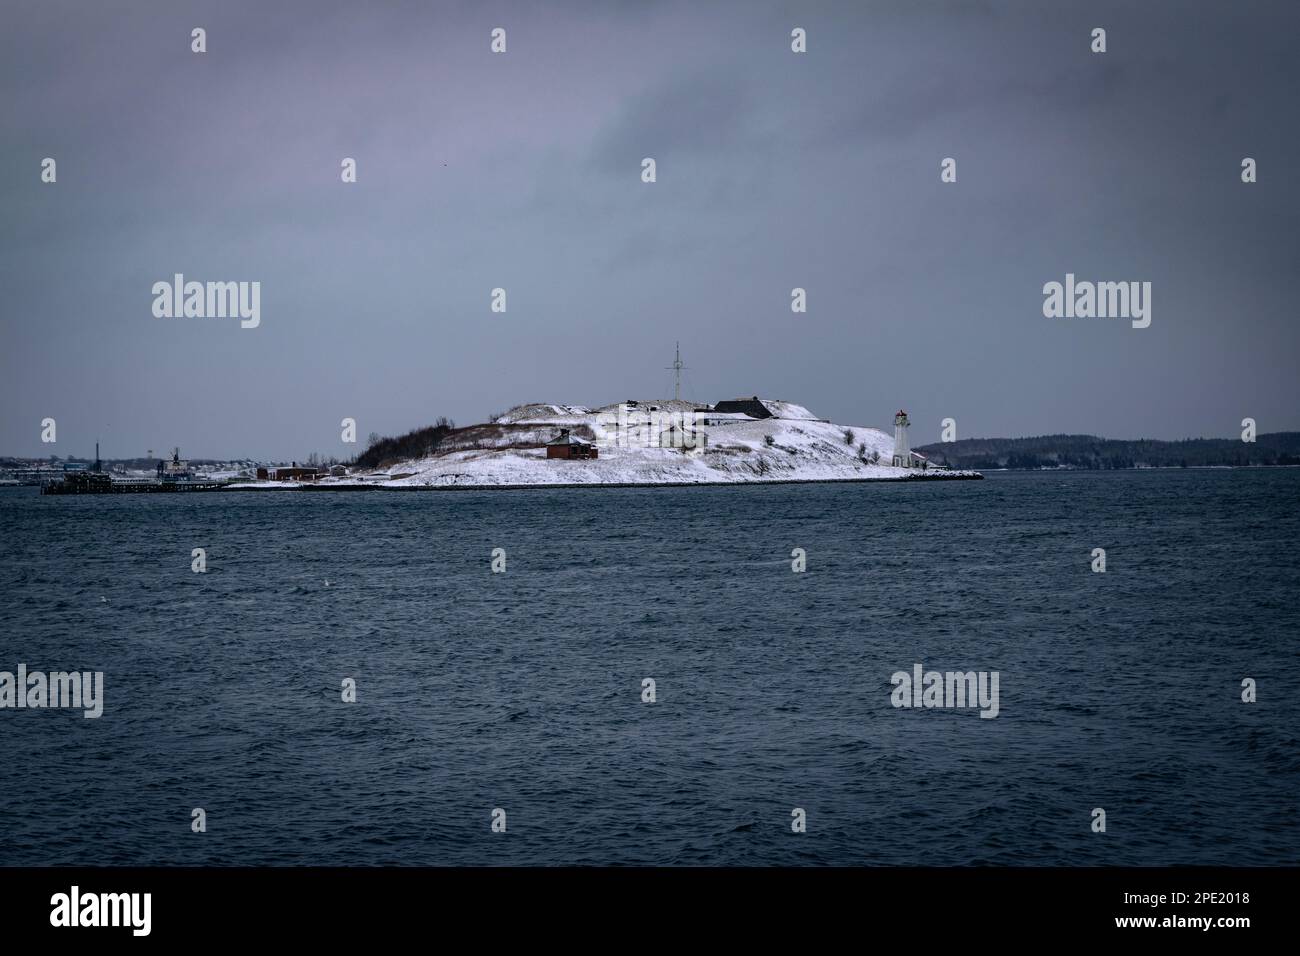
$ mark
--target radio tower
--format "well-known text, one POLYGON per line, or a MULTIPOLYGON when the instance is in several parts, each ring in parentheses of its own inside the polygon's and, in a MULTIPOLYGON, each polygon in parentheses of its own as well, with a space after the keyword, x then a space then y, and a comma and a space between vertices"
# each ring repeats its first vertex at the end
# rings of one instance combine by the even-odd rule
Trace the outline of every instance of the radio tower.
POLYGON ((680 343, 676 342, 675 360, 672 366, 666 367, 667 370, 673 370, 675 373, 675 381, 674 400, 680 400, 680 395, 681 373, 686 367, 682 364, 680 357, 680 343))

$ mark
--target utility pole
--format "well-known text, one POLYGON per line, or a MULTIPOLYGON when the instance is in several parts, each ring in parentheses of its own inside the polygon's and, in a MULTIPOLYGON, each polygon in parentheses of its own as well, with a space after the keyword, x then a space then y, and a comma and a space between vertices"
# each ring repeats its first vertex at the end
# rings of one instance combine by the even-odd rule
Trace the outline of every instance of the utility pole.
POLYGON ((676 342, 675 360, 672 366, 666 367, 666 369, 675 371, 675 383, 674 400, 680 400, 681 371, 686 367, 682 363, 680 357, 680 343, 676 342))

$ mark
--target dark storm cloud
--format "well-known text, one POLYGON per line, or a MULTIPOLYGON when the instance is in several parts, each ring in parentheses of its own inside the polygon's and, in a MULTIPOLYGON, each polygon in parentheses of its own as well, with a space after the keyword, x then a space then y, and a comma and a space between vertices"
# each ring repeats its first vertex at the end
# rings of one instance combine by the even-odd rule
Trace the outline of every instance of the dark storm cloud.
POLYGON ((337 422, 354 416, 362 434, 412 428, 443 414, 469 422, 523 400, 598 402, 668 391, 672 342, 682 340, 692 395, 704 401, 757 392, 800 401, 834 420, 881 425, 900 404, 911 410, 921 441, 951 415, 963 436, 1083 431, 1119 436, 1229 435, 1247 414, 1265 431, 1300 428, 1294 381, 1297 187, 1287 164, 1296 152, 1296 7, 1282 3, 380 3, 44 3, 8 3, 0 14, 0 289, 0 452, 40 454, 39 419, 59 420, 58 454, 90 452, 97 437, 114 456, 181 444, 193 455, 345 455, 337 422), (1150 329, 1043 319, 1041 287, 1071 271, 1085 278, 1152 281, 1155 313, 1150 329), (262 281, 262 326, 152 318, 150 285, 178 271, 194 279, 262 281), (507 287, 509 313, 488 312, 489 289, 507 287), (788 311, 791 287, 808 288, 809 314, 788 311), (491 27, 508 28, 509 53, 488 52, 491 27), (958 184, 939 184, 939 160, 958 158, 958 184), (1088 52, 1091 27, 1107 27, 1109 53, 1088 52), (189 52, 191 27, 208 28, 209 53, 189 52), (808 29, 809 53, 789 53, 791 27, 808 29), (57 185, 38 182, 43 156, 59 160, 57 185), (342 157, 358 159, 359 183, 338 182, 342 157), (1260 182, 1240 184, 1239 162, 1259 159, 1260 182), (644 156, 657 159, 659 182, 640 183, 644 156))

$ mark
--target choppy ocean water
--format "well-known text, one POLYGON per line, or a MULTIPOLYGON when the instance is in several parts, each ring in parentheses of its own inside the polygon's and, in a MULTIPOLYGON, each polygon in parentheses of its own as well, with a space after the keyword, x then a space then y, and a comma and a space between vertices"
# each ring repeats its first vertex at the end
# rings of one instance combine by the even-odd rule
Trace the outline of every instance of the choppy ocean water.
POLYGON ((103 670, 104 716, 88 721, 78 711, 0 710, 0 864, 1300 864, 1300 550, 1300 470, 1188 471, 992 475, 984 482, 430 493, 267 493, 40 498, 33 489, 0 490, 0 670, 103 670), (1000 672, 1000 712, 893 708, 889 675, 913 667, 1000 672), (1258 681, 1258 702, 1241 703, 1242 677, 1258 681), (1090 571, 1092 548, 1107 549, 1107 573, 1090 571), (506 573, 489 572, 491 549, 506 549, 506 573), (341 702, 342 678, 356 678, 358 702, 341 702), (790 832, 793 807, 807 811, 807 833, 790 832), (194 547, 206 548, 208 572, 190 571, 194 547), (791 572, 791 549, 807 550, 807 572, 791 572), (190 832, 194 807, 207 811, 207 833, 190 832), (1090 831, 1094 807, 1107 810, 1107 833, 1090 831), (507 833, 490 832, 495 807, 507 810, 507 833), (641 702, 644 677, 656 680, 656 703, 641 702))

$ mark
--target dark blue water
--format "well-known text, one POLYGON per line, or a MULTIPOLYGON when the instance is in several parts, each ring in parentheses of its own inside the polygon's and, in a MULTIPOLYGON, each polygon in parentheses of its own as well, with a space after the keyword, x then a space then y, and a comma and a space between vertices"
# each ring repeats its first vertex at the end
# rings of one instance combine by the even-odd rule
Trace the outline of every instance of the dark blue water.
POLYGON ((1300 653, 1300 470, 1239 470, 995 475, 983 482, 459 493, 267 493, 41 498, 31 489, 0 491, 0 670, 104 670, 105 715, 93 721, 67 710, 0 710, 0 864, 1300 864, 1300 653), (981 720, 977 710, 894 709, 889 676, 918 662, 931 669, 999 671, 1000 716, 981 720), (1241 679, 1257 679, 1259 702, 1241 703, 1241 679), (193 547, 207 548, 208 573, 191 572, 193 547), (490 551, 507 549, 506 573, 489 572, 490 551), (1089 570, 1093 547, 1107 549, 1107 573, 1089 570), (793 807, 806 809, 808 833, 790 832, 793 807), (807 549, 808 572, 791 573, 793 547, 807 549), (358 702, 341 702, 342 678, 358 680, 358 702), (193 807, 207 810, 207 833, 190 832, 193 807), (1107 810, 1107 833, 1091 833, 1092 808, 1107 810), (642 678, 657 681, 657 703, 641 703, 642 678), (494 807, 507 810, 507 833, 490 832, 494 807))

